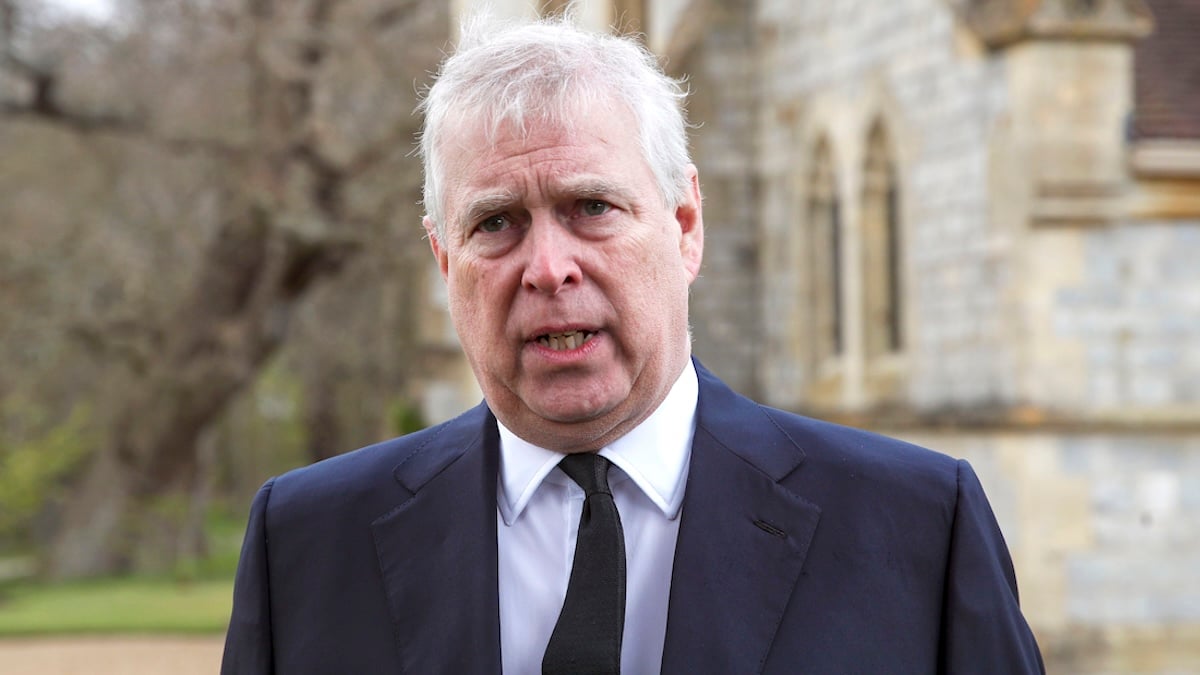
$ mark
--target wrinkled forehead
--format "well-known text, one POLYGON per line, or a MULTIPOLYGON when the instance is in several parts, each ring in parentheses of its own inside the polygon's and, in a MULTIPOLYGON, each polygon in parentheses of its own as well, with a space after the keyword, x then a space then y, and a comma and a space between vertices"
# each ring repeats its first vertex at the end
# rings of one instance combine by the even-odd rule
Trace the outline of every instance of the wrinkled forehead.
POLYGON ((438 152, 450 150, 453 146, 469 143, 474 151, 483 152, 495 148, 500 141, 527 140, 534 134, 558 133, 568 135, 586 131, 597 112, 609 115, 629 115, 630 123, 636 123, 628 106, 613 97, 593 97, 577 94, 573 96, 534 102, 530 105, 485 106, 455 110, 445 118, 441 128, 434 131, 434 142, 438 152))
MULTIPOLYGON (((516 167, 537 163, 546 178, 589 172, 600 168, 584 157, 596 158, 629 151, 639 154, 637 141, 626 131, 634 125, 631 117, 622 111, 583 111, 579 114, 561 118, 525 118, 522 123, 515 120, 465 119, 455 132, 447 134, 442 145, 443 206, 447 208, 465 192, 494 187, 516 167)), ((637 160, 626 154, 626 165, 637 160)))

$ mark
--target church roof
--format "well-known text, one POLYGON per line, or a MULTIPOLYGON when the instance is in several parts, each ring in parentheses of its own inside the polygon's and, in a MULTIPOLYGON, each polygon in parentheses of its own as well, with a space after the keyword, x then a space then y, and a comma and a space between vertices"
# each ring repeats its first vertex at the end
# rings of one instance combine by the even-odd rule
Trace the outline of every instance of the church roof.
POLYGON ((1135 49, 1135 112, 1132 122, 1132 135, 1138 139, 1200 139, 1200 3, 1196 0, 1145 0, 1156 20, 1153 34, 1138 43, 1135 49))

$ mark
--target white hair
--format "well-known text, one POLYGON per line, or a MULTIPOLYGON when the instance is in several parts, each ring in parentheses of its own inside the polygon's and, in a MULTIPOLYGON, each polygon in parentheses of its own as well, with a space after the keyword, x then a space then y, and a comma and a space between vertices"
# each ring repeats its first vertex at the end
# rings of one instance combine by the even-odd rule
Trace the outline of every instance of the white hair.
POLYGON ((688 187, 686 168, 689 164, 682 82, 665 74, 654 55, 632 38, 589 32, 572 25, 569 17, 522 22, 498 22, 484 14, 465 21, 457 50, 443 62, 435 81, 417 109, 425 115, 419 150, 424 164, 424 206, 439 235, 445 235, 441 141, 463 124, 486 124, 492 138, 503 124, 527 134, 531 123, 569 125, 579 112, 605 106, 625 106, 637 122, 641 150, 667 206, 673 209, 684 201, 688 187))

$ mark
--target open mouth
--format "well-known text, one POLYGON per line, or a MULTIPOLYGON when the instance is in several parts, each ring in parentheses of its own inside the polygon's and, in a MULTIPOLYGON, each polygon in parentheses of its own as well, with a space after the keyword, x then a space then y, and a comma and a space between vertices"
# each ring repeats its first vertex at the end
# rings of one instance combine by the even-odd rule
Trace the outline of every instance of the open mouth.
POLYGON ((595 332, 583 330, 570 331, 557 333, 552 333, 541 335, 536 338, 537 344, 555 351, 571 350, 583 345, 595 335, 595 332))

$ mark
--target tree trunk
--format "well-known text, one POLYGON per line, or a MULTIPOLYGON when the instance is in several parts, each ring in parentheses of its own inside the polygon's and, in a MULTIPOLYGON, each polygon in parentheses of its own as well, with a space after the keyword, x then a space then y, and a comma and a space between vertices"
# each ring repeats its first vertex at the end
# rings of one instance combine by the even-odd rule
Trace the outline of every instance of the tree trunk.
POLYGON ((45 574, 54 579, 72 578, 95 575, 104 571, 126 568, 128 564, 127 547, 118 539, 129 508, 131 490, 127 486, 130 476, 119 463, 114 453, 101 451, 94 457, 78 487, 70 492, 62 523, 56 530, 56 536, 43 562, 45 574))
POLYGON ((337 404, 336 386, 338 378, 325 376, 330 375, 325 369, 318 369, 317 376, 308 376, 304 384, 304 426, 306 433, 306 455, 309 462, 317 462, 331 457, 345 450, 337 404))
POLYGON ((273 226, 269 215, 253 207, 243 207, 241 215, 219 231, 206 255, 190 300, 182 305, 163 332, 165 343, 154 358, 146 355, 147 373, 124 397, 108 403, 117 411, 107 441, 98 447, 65 506, 48 553, 45 570, 52 579, 116 574, 134 569, 171 569, 181 552, 197 549, 195 528, 187 528, 190 501, 198 475, 198 442, 205 429, 222 415, 236 394, 249 384, 282 343, 296 298, 321 276, 336 270, 354 249, 344 244, 301 242, 285 229, 273 226))

